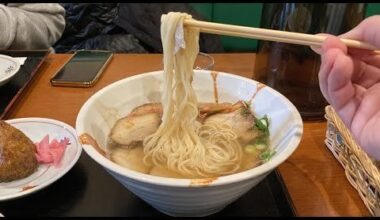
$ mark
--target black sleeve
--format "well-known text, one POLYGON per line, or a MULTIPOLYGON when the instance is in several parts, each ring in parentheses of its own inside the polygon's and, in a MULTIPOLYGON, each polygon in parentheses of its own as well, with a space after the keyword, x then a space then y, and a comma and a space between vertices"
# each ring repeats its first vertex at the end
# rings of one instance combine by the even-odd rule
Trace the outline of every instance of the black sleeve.
MULTIPOLYGON (((183 3, 120 3, 118 10, 118 14, 115 20, 115 24, 124 29, 128 33, 133 35, 151 52, 162 52, 162 47, 160 31, 161 20, 161 15, 173 11, 186 13, 192 15, 193 18, 199 20, 206 20, 196 12, 189 4, 183 3)), ((215 35, 201 33, 199 42, 200 44, 200 52, 215 53, 224 52, 224 50, 219 36, 215 35)))

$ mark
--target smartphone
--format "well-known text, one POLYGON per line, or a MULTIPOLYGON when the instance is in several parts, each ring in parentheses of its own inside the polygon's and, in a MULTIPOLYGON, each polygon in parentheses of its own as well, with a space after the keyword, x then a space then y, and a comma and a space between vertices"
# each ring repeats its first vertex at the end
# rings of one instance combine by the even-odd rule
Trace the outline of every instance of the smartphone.
POLYGON ((113 54, 111 51, 93 50, 77 50, 74 54, 69 60, 50 80, 52 85, 57 86, 82 87, 90 87, 94 85, 97 81, 101 75, 104 69, 112 58, 113 54))

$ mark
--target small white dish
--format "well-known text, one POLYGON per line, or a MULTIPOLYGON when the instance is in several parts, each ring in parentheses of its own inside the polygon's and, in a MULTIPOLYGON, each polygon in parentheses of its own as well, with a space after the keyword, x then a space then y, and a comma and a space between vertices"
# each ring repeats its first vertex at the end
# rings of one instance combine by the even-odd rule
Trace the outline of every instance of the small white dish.
POLYGON ((70 144, 66 148, 59 167, 55 167, 54 165, 46 164, 39 164, 38 169, 32 174, 26 178, 9 182, 0 182, 0 201, 3 201, 24 196, 35 192, 53 183, 67 173, 75 164, 78 160, 82 152, 82 148, 77 136, 74 128, 67 124, 53 119, 41 118, 20 118, 8 120, 6 122, 19 129, 35 143, 41 141, 48 133, 50 140, 57 139, 61 139, 65 137, 70 138, 70 144))
POLYGON ((0 86, 4 85, 14 77, 19 70, 20 68, 20 64, 18 60, 6 55, 1 55, 0 53, 0 86))

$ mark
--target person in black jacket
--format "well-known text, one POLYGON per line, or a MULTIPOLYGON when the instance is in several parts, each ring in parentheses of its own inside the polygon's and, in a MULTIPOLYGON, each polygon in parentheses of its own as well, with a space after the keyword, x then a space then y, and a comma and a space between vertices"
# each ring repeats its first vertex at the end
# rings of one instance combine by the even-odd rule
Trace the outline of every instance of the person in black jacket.
MULTIPOLYGON (((88 3, 61 3, 66 11, 66 27, 61 39, 53 46, 57 53, 62 53, 69 52, 81 49, 89 49, 108 50, 120 53, 162 53, 162 46, 160 34, 161 15, 171 11, 184 12, 192 15, 194 19, 204 20, 190 5, 183 3, 98 3, 94 4, 88 3)), ((213 53, 224 52, 223 47, 219 36, 201 33, 199 42, 200 44, 200 51, 207 53, 213 53)))

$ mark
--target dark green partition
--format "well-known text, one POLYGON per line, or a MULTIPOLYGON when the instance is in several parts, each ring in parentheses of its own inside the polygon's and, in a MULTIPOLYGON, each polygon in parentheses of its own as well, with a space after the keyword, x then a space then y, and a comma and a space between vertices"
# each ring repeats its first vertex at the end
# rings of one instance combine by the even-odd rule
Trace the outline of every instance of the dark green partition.
POLYGON ((366 17, 368 17, 374 15, 379 15, 380 13, 380 3, 367 3, 366 14, 365 13, 366 17))
MULTIPOLYGON (((208 21, 224 23, 229 24, 240 25, 252 27, 260 27, 261 18, 263 3, 190 3, 191 6, 204 17, 208 21)), ((257 51, 257 40, 226 36, 222 36, 222 41, 224 47, 227 52, 232 52, 257 51)), ((380 3, 367 3, 366 8, 366 12, 365 16, 368 17, 374 15, 380 15, 380 3)))

